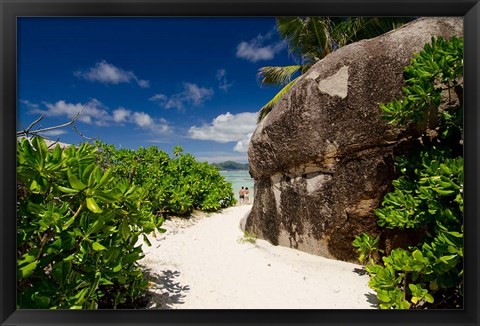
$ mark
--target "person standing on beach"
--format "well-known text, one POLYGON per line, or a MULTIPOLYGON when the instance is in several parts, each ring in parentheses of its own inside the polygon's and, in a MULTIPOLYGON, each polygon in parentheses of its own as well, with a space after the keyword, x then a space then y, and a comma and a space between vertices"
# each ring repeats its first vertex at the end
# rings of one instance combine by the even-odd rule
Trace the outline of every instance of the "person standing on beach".
POLYGON ((249 202, 249 191, 248 187, 246 187, 244 193, 244 203, 248 204, 249 202))
POLYGON ((239 204, 242 204, 244 202, 245 192, 244 187, 241 187, 240 191, 239 192, 239 204))

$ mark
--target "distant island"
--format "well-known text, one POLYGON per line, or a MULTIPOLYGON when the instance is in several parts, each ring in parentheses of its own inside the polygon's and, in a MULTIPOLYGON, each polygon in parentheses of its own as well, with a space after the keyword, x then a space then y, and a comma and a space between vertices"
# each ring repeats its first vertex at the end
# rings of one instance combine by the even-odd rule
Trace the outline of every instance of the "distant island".
POLYGON ((210 164, 215 167, 219 170, 249 170, 249 164, 247 163, 244 164, 232 161, 224 161, 226 162, 214 163, 210 164))

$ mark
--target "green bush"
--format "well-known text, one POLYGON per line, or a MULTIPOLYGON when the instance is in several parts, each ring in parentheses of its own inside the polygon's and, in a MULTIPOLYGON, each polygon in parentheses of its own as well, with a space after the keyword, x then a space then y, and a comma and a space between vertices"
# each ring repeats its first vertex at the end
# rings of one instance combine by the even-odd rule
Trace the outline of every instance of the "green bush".
POLYGON ((374 238, 365 233, 361 233, 353 242, 352 245, 357 248, 356 251, 360 254, 358 259, 361 263, 365 263, 365 259, 368 259, 368 263, 374 263, 375 259, 374 257, 384 251, 378 248, 380 236, 374 238))
MULTIPOLYGON (((435 39, 413 58, 411 65, 405 68, 406 85, 402 99, 380 106, 385 118, 392 124, 414 124, 428 130, 426 134, 422 135, 422 145, 408 156, 396 157, 396 167, 401 175, 397 180, 393 181, 394 191, 385 195, 382 206, 375 211, 380 226, 392 229, 415 229, 423 236, 419 243, 413 245, 407 250, 399 248, 392 250, 389 255, 382 258, 383 266, 370 262, 366 269, 372 277, 368 285, 377 292, 377 296, 383 309, 435 308, 462 308, 463 300, 463 128, 463 40, 455 37, 447 41, 440 37, 435 39), (450 101, 454 96, 458 100, 450 101)), ((354 244, 362 255, 369 244, 369 235, 362 234, 355 239, 354 244)))
POLYGON ((35 137, 30 142, 25 139, 18 142, 17 151, 17 274, 18 308, 81 309, 111 308, 141 296, 145 291, 147 284, 137 263, 142 257, 142 247, 136 245, 140 235, 148 242, 145 234, 157 230, 161 232, 162 217, 151 214, 151 204, 143 190, 116 176, 111 169, 103 169, 97 164, 96 147, 85 143, 77 149, 73 145, 63 151, 58 145, 50 151, 41 137, 35 137))
POLYGON ((178 145, 174 149, 174 158, 170 158, 168 154, 154 146, 147 148, 140 147, 135 151, 127 149, 116 150, 114 146, 96 142, 100 149, 100 162, 106 167, 112 167, 115 174, 128 179, 136 185, 140 185, 147 192, 147 196, 152 205, 153 210, 159 214, 177 215, 181 216, 190 214, 195 209, 206 211, 215 211, 235 204, 236 200, 230 183, 225 180, 214 167, 205 162, 197 162, 192 154, 182 154, 183 150, 178 145))

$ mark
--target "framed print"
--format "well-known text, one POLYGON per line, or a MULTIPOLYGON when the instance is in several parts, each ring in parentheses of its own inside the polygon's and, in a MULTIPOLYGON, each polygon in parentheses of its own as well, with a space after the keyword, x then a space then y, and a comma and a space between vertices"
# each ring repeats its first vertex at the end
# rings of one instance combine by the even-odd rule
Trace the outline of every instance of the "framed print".
POLYGON ((280 1, 183 0, 179 1, 0 0, 1 28, 1 118, 0 325, 109 324, 155 325, 206 324, 233 325, 296 325, 407 324, 478 325, 479 259, 478 226, 479 106, 479 5, 477 0, 363 1, 326 0, 280 1))

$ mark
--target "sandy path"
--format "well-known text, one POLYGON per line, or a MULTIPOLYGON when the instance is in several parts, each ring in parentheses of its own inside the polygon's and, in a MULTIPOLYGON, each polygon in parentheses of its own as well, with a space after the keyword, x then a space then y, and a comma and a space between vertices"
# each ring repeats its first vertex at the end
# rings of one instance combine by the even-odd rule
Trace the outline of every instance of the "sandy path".
POLYGON ((195 218, 189 221, 167 221, 164 226, 169 232, 150 238, 152 247, 143 246, 147 256, 140 263, 149 270, 152 282, 150 308, 194 309, 200 308, 213 309, 277 309, 300 309, 304 308, 323 309, 375 309, 373 302, 374 294, 367 284, 369 279, 368 275, 361 275, 353 270, 361 268, 359 265, 327 259, 284 247, 274 246, 263 240, 257 240, 255 244, 240 242, 243 234, 239 227, 240 219, 251 209, 251 205, 242 205, 226 209, 221 213, 195 218))

